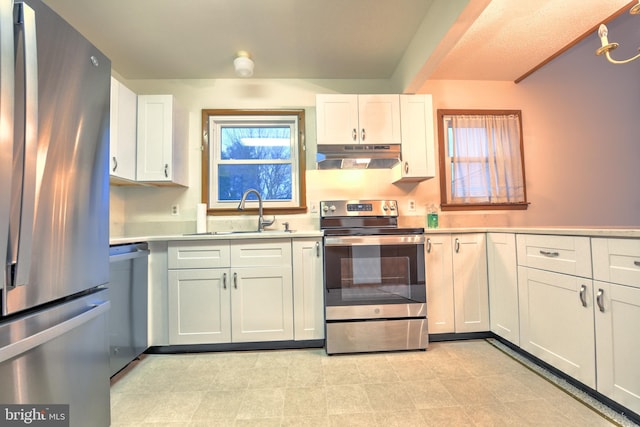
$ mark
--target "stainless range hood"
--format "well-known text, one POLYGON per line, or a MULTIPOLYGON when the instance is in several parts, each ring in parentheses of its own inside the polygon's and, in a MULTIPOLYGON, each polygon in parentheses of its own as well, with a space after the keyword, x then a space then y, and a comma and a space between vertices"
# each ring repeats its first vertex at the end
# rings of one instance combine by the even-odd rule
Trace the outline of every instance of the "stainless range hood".
POLYGON ((317 148, 318 153, 317 158, 317 166, 319 170, 328 169, 389 169, 396 165, 400 160, 400 144, 376 145, 368 145, 364 144, 344 145, 320 144, 317 148))

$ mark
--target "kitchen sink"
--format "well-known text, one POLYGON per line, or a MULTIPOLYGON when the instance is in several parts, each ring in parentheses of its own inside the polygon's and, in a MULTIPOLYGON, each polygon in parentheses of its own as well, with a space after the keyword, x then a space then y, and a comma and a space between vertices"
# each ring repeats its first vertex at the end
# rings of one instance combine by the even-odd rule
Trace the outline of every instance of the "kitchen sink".
POLYGON ((263 230, 261 233, 256 230, 230 230, 228 231, 217 231, 202 233, 185 233, 184 236, 193 236, 200 235, 204 236, 209 235, 213 236, 228 235, 245 234, 266 235, 282 235, 284 236, 289 235, 295 232, 295 230, 287 230, 289 231, 281 230, 263 230))

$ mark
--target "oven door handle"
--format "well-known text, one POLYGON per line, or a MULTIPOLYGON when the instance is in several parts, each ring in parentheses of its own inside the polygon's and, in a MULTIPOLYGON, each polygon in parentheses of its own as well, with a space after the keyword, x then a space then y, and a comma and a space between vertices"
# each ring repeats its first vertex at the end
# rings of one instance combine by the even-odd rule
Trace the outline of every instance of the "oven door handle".
POLYGON ((348 246, 381 245, 409 245, 424 244, 425 240, 424 235, 384 235, 382 236, 325 236, 325 246, 348 246))

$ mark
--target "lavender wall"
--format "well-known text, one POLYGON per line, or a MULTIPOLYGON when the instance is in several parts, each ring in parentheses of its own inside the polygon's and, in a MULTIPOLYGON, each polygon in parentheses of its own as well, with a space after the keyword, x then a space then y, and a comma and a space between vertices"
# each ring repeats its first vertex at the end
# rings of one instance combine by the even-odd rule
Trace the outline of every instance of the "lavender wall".
MULTIPOLYGON (((594 54, 600 43, 595 33, 518 84, 475 82, 427 82, 420 92, 433 93, 436 108, 520 108, 523 112, 525 162, 528 196, 531 206, 526 212, 449 215, 449 224, 453 226, 492 225, 557 226, 605 226, 640 227, 640 60, 626 65, 614 65, 594 54)), ((623 45, 613 53, 623 58, 634 55, 640 43, 640 18, 625 14, 609 25, 609 39, 623 45)))

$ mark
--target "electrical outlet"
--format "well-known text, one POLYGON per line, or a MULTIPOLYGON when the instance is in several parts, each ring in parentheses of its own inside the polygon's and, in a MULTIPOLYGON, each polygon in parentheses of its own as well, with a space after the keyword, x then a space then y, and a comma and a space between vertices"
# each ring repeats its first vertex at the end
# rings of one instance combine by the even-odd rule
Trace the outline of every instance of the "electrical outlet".
POLYGON ((416 209, 415 200, 409 200, 408 203, 408 211, 410 212, 414 212, 416 209))
POLYGON ((171 206, 171 215, 175 216, 179 215, 179 205, 177 204, 171 206))

